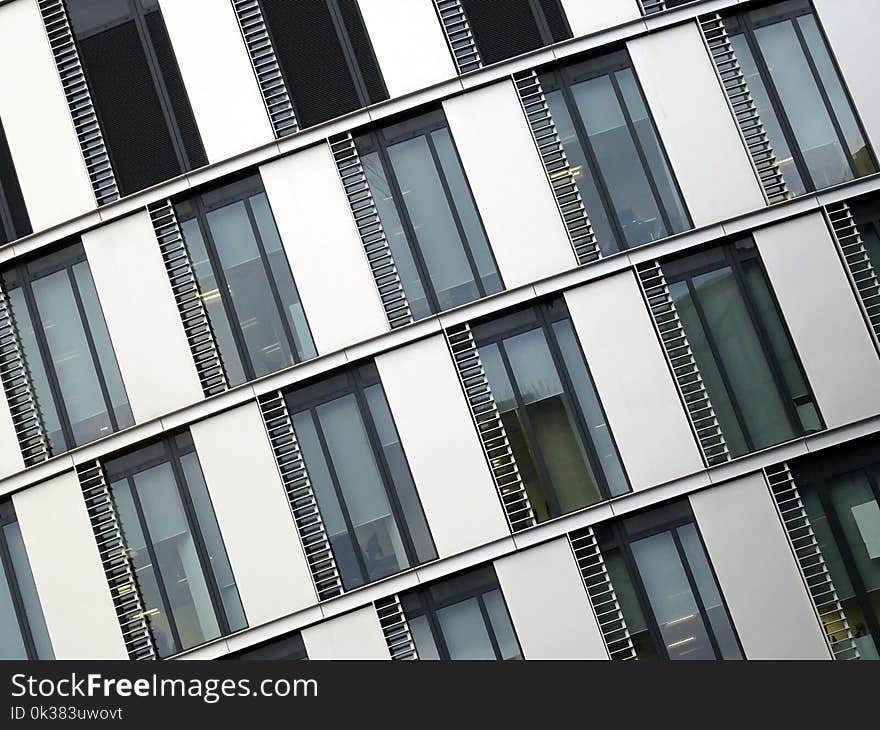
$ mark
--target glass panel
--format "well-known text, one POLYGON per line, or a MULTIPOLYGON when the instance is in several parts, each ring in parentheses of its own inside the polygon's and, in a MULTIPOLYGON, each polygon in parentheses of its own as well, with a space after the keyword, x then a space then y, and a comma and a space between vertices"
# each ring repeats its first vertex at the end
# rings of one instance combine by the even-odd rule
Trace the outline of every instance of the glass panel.
POLYGON ((655 618, 666 646, 670 660, 703 660, 716 658, 671 533, 664 532, 632 543, 631 548, 655 618))
POLYGON ((192 452, 181 456, 180 461, 192 501, 212 572, 218 588, 230 631, 236 631, 246 627, 247 623, 235 581, 200 465, 196 454, 192 452))
POLYGON ((374 152, 362 156, 362 163, 397 270, 414 319, 420 319, 432 313, 412 253, 409 242, 400 219, 399 213, 378 154, 374 152))
POLYGON ((306 319, 305 314, 277 228, 265 192, 248 198, 258 230, 288 323, 292 333, 298 360, 302 361, 317 356, 306 319))
POLYGON ((502 290, 501 282, 479 216, 450 135, 448 129, 440 129, 432 132, 431 137, 456 209, 478 272, 487 295, 502 290))
POLYGON ((67 444, 62 431, 59 417, 33 327, 22 289, 18 288, 9 291, 9 299, 13 317, 25 360, 33 393, 38 405, 43 427, 46 431, 51 453, 56 455, 67 450, 67 444))
POLYGON ((576 102, 628 245, 639 245, 668 235, 662 220, 649 183, 609 76, 602 76, 572 85, 571 90, 576 102))
POLYGON ((607 549, 602 546, 602 554, 632 641, 639 660, 660 658, 654 639, 650 632, 634 585, 625 562, 618 548, 607 549))
POLYGON ((571 322, 567 319, 553 323, 553 328, 567 371, 572 382, 595 449, 597 453, 611 495, 616 496, 629 492, 630 488, 617 450, 603 412, 592 380, 584 362, 571 322))
POLYGON ((592 170, 575 129, 569 110, 561 91, 556 90, 545 94, 548 104, 570 166, 572 176, 576 183, 602 252, 605 256, 618 252, 621 248, 609 219, 609 215, 597 189, 592 170))
POLYGON ((365 579, 360 568, 353 536, 349 534, 328 466, 311 413, 306 411, 294 415, 293 419, 294 427, 321 515, 344 586, 349 590, 363 584, 365 579))
MULTIPOLYGON (((54 655, 40 602, 18 523, 13 521, 2 528, 11 559, 14 574, 26 615, 31 636, 39 659, 54 659, 54 655)), ((0 648, 0 657, 5 653, 0 648)))
POLYGON ((329 454, 370 580, 376 580, 409 567, 408 561, 395 518, 392 513, 383 481, 354 395, 347 395, 321 405, 316 409, 329 454))
POLYGON ((364 389, 368 405, 403 514, 405 525, 415 547, 417 559, 421 563, 437 557, 434 545, 400 440, 381 386, 377 384, 364 389))
POLYGON ((410 630, 420 660, 440 660, 439 654, 429 622, 426 616, 422 615, 408 620, 410 630))
POLYGON ((241 359, 223 303, 212 265, 209 259, 200 227, 198 221, 194 218, 181 223, 181 227, 197 281, 201 299, 206 310, 220 353, 229 385, 233 387, 245 382, 246 378, 241 359))
POLYGON ((743 659, 742 655, 729 617, 707 558, 706 553, 694 524, 689 524, 678 528, 678 534, 705 610, 723 659, 743 659))
POLYGON ((755 35, 786 113, 787 117, 816 188, 823 188, 853 179, 853 173, 848 162, 848 153, 842 147, 798 39, 792 21, 787 20, 755 30, 755 35))
POLYGON ((880 272, 880 237, 874 223, 868 223, 860 227, 866 250, 875 273, 880 272))
POLYGON ((256 378, 294 363, 288 342, 251 225, 247 215, 244 202, 239 201, 207 213, 206 217, 228 285, 230 294, 256 378))
POLYGON ((511 622, 507 608, 500 590, 496 589, 487 593, 482 596, 485 606, 501 655, 502 660, 523 659, 517 638, 511 622))
POLYGON ((4 565, 0 564, 0 659, 28 659, 27 652, 21 630, 12 596, 12 590, 5 571, 4 565))
POLYGON ((452 660, 491 660, 496 658, 477 598, 471 598, 440 609, 436 613, 452 660))
POLYGON ((164 463, 133 475, 133 479, 142 508, 151 543, 158 562, 158 566, 183 649, 198 645, 221 634, 203 570, 178 491, 170 463, 164 463))
POLYGON ((87 262, 83 261, 72 266, 77 288, 82 302, 88 325, 95 347, 102 374, 104 378, 119 428, 125 428, 134 424, 133 416, 128 402, 127 395, 118 366, 113 348, 100 305, 92 277, 87 262))
POLYGON ((87 443, 110 433, 113 429, 101 389, 69 278, 68 271, 64 269, 32 282, 32 288, 44 332, 64 401, 64 406, 71 424, 76 445, 87 443))
POLYGON ((479 295, 470 266, 426 138, 422 136, 388 146, 388 152, 404 198, 404 202, 417 236, 418 243, 441 308, 446 309, 475 300, 479 295))

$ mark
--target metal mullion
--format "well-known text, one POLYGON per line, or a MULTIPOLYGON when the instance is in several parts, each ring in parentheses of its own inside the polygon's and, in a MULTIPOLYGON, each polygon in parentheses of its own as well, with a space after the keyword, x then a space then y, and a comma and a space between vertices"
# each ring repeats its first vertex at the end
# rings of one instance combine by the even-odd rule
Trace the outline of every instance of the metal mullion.
POLYGON ((39 658, 20 590, 4 531, 5 524, 0 524, 0 568, 5 574, 14 610, 27 656, 31 661, 39 658))
POLYGON ((73 272, 73 266, 66 267, 71 288, 82 326, 101 392, 104 399, 111 425, 114 432, 118 431, 118 423, 109 391, 94 341, 90 326, 87 318, 82 300, 73 272))
POLYGON ((371 102, 361 70, 343 18, 336 0, 326 0, 328 11, 337 36, 343 56, 347 66, 354 86, 362 107, 369 106, 371 102))
POLYGON ((420 597, 425 607, 424 614, 428 620, 439 655, 442 660, 451 660, 451 656, 442 627, 437 616, 437 611, 445 606, 438 606, 432 599, 430 595, 430 584, 420 589, 420 597))
MULTIPOLYGON (((631 138, 635 147, 656 204, 666 231, 666 236, 672 235, 674 231, 658 187, 633 121, 619 85, 616 75, 619 71, 614 71, 608 75, 631 138)), ((649 116, 647 121, 652 122, 649 116)))
POLYGON ((3 238, 12 241, 17 238, 11 212, 3 185, 2 180, 0 180, 0 233, 6 232, 3 238))
POLYGON ((484 602, 484 597, 486 590, 473 596, 477 601, 492 647, 498 661, 503 660, 499 644, 487 609, 484 602))
POLYGON ((553 45, 554 40, 544 13, 537 0, 528 0, 529 5, 535 20, 538 30, 543 42, 543 46, 553 45))

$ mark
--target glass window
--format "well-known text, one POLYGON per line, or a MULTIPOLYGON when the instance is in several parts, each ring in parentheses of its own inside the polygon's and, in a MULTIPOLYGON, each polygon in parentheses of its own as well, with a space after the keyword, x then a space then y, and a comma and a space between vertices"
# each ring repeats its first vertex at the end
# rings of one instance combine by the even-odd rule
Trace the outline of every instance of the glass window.
POLYGON ((131 558, 148 622, 160 655, 166 657, 246 627, 247 623, 192 440, 187 432, 104 463, 126 546, 131 558))
POLYGON ((234 386, 316 356, 316 352, 302 305, 265 192, 257 175, 176 203, 175 208, 200 291, 218 345, 229 385, 234 386))
POLYGON ((3 127, 2 120, 0 120, 0 245, 27 235, 32 231, 27 211, 3 127))
POLYGON ((591 377, 563 302, 557 301, 473 326, 473 333, 486 374, 530 501, 539 522, 571 512, 602 500, 628 492, 630 487, 591 377))
POLYGON ((665 505, 616 523, 598 526, 596 534, 638 658, 643 659, 666 658, 676 660, 742 659, 742 651, 690 509, 685 501, 665 505))
POLYGON ((605 255, 665 237, 690 228, 690 220, 627 54, 620 51, 603 57, 568 65, 542 74, 541 82, 575 179, 601 248, 605 255))
POLYGON ((420 660, 502 660, 523 659, 522 654, 493 566, 485 566, 456 575, 400 595, 400 599, 420 660))
POLYGON ((865 246, 867 254, 875 273, 880 277, 880 195, 875 194, 863 197, 851 203, 852 212, 865 246))
POLYGON ((250 648, 222 657, 228 660, 246 660, 299 661, 308 659, 307 653, 300 630, 271 640, 250 648))
POLYGON ((414 318, 418 319, 499 291, 503 288, 484 230, 442 111, 438 110, 409 121, 378 129, 358 137, 356 142, 370 187, 414 318))
POLYGON ((751 237, 662 263, 662 267, 674 302, 729 449, 733 457, 771 446, 823 428, 819 411, 765 274, 751 237))
POLYGON ((325 381, 293 391, 286 396, 295 431, 344 587, 348 590, 436 558, 436 551, 375 366, 367 365, 325 381))
POLYGON ((788 0, 724 19, 727 30, 792 197, 876 172, 877 165, 812 9, 808 0, 788 0))
POLYGON ((15 659, 55 659, 21 533, 11 500, 0 503, 0 660, 15 659))
POLYGON ((133 425, 134 420, 82 244, 76 244, 3 272, 2 280, 43 426, 48 438, 51 456, 133 425))

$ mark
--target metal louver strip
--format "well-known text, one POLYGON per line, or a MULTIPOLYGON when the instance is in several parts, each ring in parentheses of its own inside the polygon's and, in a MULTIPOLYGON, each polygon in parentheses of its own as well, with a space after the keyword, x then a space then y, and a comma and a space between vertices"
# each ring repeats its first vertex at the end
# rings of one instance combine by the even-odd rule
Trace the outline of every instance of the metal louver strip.
POLYGON ((825 213, 852 284, 857 294, 864 315, 876 347, 880 348, 880 281, 869 257, 865 245, 847 202, 843 201, 825 206, 825 213))
POLYGON ((328 140, 347 199, 390 326, 396 328, 413 322, 413 318, 385 232, 358 152, 351 134, 346 132, 328 140))
POLYGON ((298 125, 292 103, 265 24, 259 0, 232 0, 235 12, 275 136, 279 138, 298 132, 298 125))
POLYGON ((119 199, 120 194, 102 133, 86 81, 63 0, 39 0, 38 4, 63 89, 97 204, 101 206, 119 199))
POLYGON ((292 515, 304 550, 318 598, 324 600, 340 595, 343 591, 341 579, 327 534, 283 394, 279 391, 272 391, 258 397, 259 406, 275 459, 287 496, 292 515))
POLYGON ((618 600, 591 525, 567 535, 610 658, 619 661, 638 659, 626 622, 622 609, 618 600))
POLYGON ((406 616, 400 603, 398 595, 395 594, 379 600, 374 603, 379 620, 392 660, 418 660, 418 654, 411 634, 406 616))
POLYGON ((460 75, 481 68, 483 64, 465 13, 460 0, 434 0, 435 8, 439 17, 456 66, 460 75))
POLYGON ((639 264, 635 269, 654 324, 701 450, 705 463, 710 466, 726 462, 731 458, 721 429, 697 364, 664 277, 659 261, 654 260, 639 264))
POLYGON ((535 70, 531 69, 513 74, 513 80, 524 112, 568 234, 578 264, 583 265, 600 258, 601 253, 590 221, 539 79, 535 70))
POLYGON ((783 463, 764 468, 764 474, 801 573, 826 636, 829 648, 835 659, 859 659, 860 655, 837 593, 797 487, 787 463, 783 463))
POLYGON ((100 460, 77 466, 77 473, 102 564, 107 580, 127 651, 130 659, 157 659, 158 652, 144 612, 144 608, 130 557, 121 530, 116 512, 100 460))
POLYGON ((0 378, 6 397, 25 468, 43 462, 49 458, 49 446, 42 422, 13 319, 10 306, 4 289, 0 285, 0 378))
POLYGON ((204 394, 208 397, 228 390, 228 384, 219 350, 197 282, 193 268, 173 206, 169 199, 151 204, 148 208, 149 213, 190 349, 204 394))
POLYGON ((639 2, 644 16, 655 14, 667 10, 666 0, 639 0, 639 2))
POLYGON ((464 323, 447 328, 444 333, 474 422, 511 530, 516 532, 536 525, 536 518, 509 443, 504 425, 494 399, 469 325, 464 323))
POLYGON ((770 204, 781 202, 791 197, 755 103, 747 85, 745 77, 731 44, 720 14, 714 13, 699 17, 699 26, 717 74, 751 160, 766 200, 770 204))

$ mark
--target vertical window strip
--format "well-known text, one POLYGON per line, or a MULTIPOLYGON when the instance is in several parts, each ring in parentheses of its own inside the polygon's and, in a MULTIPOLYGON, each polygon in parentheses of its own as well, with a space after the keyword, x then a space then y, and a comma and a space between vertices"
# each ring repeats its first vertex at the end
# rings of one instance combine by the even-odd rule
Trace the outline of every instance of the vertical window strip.
POLYGON ((534 68, 512 75, 518 96, 571 243, 578 265, 584 265, 601 257, 600 249, 550 110, 539 79, 534 68))
POLYGON ((768 204, 774 204, 788 199, 790 194, 767 133, 761 119, 720 14, 714 13, 701 16, 698 20, 702 35, 730 108, 768 204))
POLYGON ((415 660, 419 658, 406 616, 404 612, 397 593, 379 600, 375 601, 374 605, 385 640, 392 660, 415 660))
POLYGON ((876 348, 880 351, 880 280, 868 254, 864 241, 847 202, 841 201, 824 206, 824 212, 829 224, 836 244, 855 292, 876 348))
POLYGON ((298 132, 298 124, 291 100, 263 16, 259 0, 233 0, 236 16, 276 139, 298 132))
POLYGON ((725 463, 731 459, 728 447, 677 311, 658 260, 653 260, 636 265, 637 276, 656 331, 703 457, 704 462, 709 466, 725 463))
POLYGON ((66 9, 62 0, 39 0, 39 8, 77 136, 97 205, 105 205, 119 199, 120 193, 94 106, 86 81, 66 9))
POLYGON ((116 511, 105 476, 102 464, 97 460, 77 466, 77 473, 91 525, 129 659, 140 660, 158 659, 158 651, 144 613, 144 607, 127 547, 124 541, 116 511))
POLYGON ((412 323, 413 318, 382 222, 366 177, 360 157, 350 132, 346 132, 328 140, 347 199, 389 324, 392 329, 412 323))
POLYGON ((860 655, 850 626, 808 516, 797 485, 786 461, 772 466, 764 467, 763 472, 783 527, 807 589, 831 654, 836 660, 861 659, 860 655))
POLYGON ((343 593, 342 581, 299 445, 284 395, 279 391, 272 391, 258 397, 259 407, 272 448, 274 458, 283 484, 294 521, 307 561, 318 598, 323 601, 343 593))
POLYGON ((483 64, 472 32, 460 0, 434 0, 435 9, 442 25, 445 36, 459 75, 482 68, 483 64))
POLYGON ((484 369, 468 322, 444 329, 444 332, 468 406, 484 451, 507 520, 512 533, 537 525, 537 519, 528 496, 484 369))
POLYGON ((630 633, 602 554, 591 525, 568 535, 569 543, 576 561, 595 617, 611 660, 624 661, 638 659, 630 633))

